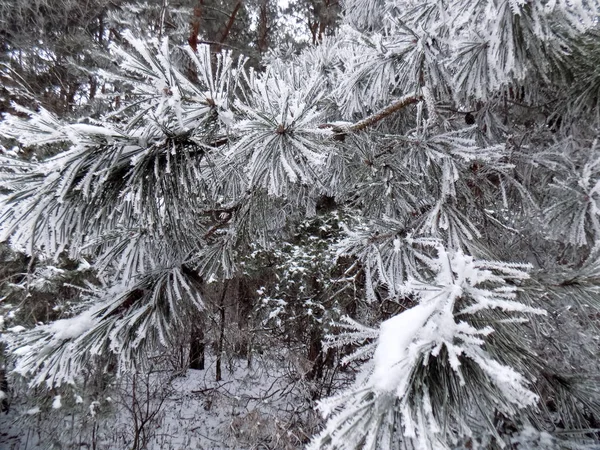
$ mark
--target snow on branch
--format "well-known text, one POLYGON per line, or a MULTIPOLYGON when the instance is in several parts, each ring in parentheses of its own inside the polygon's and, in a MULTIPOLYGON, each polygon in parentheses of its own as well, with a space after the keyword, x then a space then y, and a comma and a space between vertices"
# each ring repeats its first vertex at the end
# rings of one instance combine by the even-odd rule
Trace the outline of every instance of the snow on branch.
MULTIPOLYGON (((528 266, 476 260, 460 251, 447 251, 438 243, 426 241, 411 241, 420 246, 435 246, 434 255, 420 257, 436 274, 428 281, 408 280, 403 293, 419 300, 417 305, 381 323, 372 364, 367 364, 354 387, 338 396, 321 402, 320 408, 325 415, 330 417, 325 429, 311 444, 310 449, 361 448, 363 442, 383 442, 392 435, 402 441, 411 441, 416 448, 427 448, 434 443, 444 448, 443 444, 471 434, 467 424, 470 416, 479 415, 490 423, 498 410, 510 415, 520 408, 535 405, 539 397, 528 387, 530 380, 506 363, 495 358, 493 334, 501 327, 502 320, 517 315, 545 314, 542 310, 530 307, 516 300, 515 280, 526 280, 528 266), (453 426, 443 426, 450 419, 453 426)), ((346 345, 350 342, 359 343, 372 335, 357 324, 347 328, 348 333, 330 341, 346 345)), ((367 342, 367 349, 373 346, 367 342)))
POLYGON ((154 349, 168 345, 175 335, 189 320, 189 311, 204 309, 204 303, 199 291, 201 282, 199 276, 186 265, 158 270, 138 280, 109 288, 93 290, 87 298, 88 309, 70 318, 62 319, 46 325, 42 325, 4 339, 18 359, 14 372, 30 378, 30 385, 35 386, 59 387, 63 384, 75 384, 84 368, 95 363, 95 359, 101 356, 118 355, 120 367, 143 366, 154 349))

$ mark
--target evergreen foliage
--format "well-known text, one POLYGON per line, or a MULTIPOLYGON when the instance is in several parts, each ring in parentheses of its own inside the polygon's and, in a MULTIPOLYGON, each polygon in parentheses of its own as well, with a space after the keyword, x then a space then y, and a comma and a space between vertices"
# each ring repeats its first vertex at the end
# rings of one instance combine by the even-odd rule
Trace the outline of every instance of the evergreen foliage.
POLYGON ((21 114, 4 118, 0 132, 25 147, 62 149, 55 156, 29 160, 4 154, 0 160, 0 237, 28 255, 91 261, 99 282, 85 294, 83 310, 71 318, 44 324, 5 339, 17 362, 17 372, 29 378, 32 386, 76 384, 80 372, 112 352, 121 371, 140 366, 191 326, 191 318, 205 307, 201 290, 205 280, 225 280, 243 275, 250 253, 272 251, 282 257, 286 277, 268 288, 294 296, 298 305, 278 297, 283 309, 268 317, 296 319, 315 306, 324 310, 310 320, 327 320, 325 344, 346 354, 345 362, 362 362, 355 384, 318 404, 329 421, 308 446, 313 449, 580 448, 597 446, 600 409, 597 366, 580 355, 597 351, 600 149, 598 145, 598 1, 459 0, 393 1, 352 0, 346 3, 339 32, 289 58, 268 57, 264 72, 252 69, 226 51, 214 55, 208 46, 171 46, 167 37, 144 41, 124 32, 125 46, 111 48, 120 73, 99 72, 98 76, 121 90, 120 105, 100 117, 65 121, 46 109, 14 107, 21 114), (326 239, 311 285, 294 270, 305 265, 297 241, 315 215, 326 223, 327 209, 335 209, 343 238, 326 239), (338 314, 333 283, 349 273, 365 292, 360 307, 338 314), (397 306, 392 314, 377 314, 384 302, 397 306))

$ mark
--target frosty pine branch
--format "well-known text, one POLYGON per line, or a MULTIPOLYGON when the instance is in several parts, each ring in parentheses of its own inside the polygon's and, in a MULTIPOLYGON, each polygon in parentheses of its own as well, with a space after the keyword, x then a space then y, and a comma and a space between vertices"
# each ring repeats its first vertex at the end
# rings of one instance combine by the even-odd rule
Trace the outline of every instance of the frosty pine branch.
MULTIPOLYGON (((36 160, 2 155, 0 231, 16 250, 49 258, 89 259, 103 284, 86 296, 85 310, 76 316, 7 336, 17 372, 36 385, 78 384, 78 374, 104 354, 114 355, 122 372, 142 367, 153 350, 167 347, 205 311, 204 280, 244 279, 248 255, 291 247, 292 256, 301 237, 312 232, 301 224, 333 210, 343 238, 328 241, 310 240, 320 253, 337 255, 337 261, 303 268, 291 257, 283 273, 311 272, 312 287, 322 284, 326 267, 350 260, 357 271, 354 288, 362 296, 342 313, 350 316, 326 340, 344 362, 359 365, 354 385, 318 402, 328 420, 308 445, 313 449, 400 449, 595 448, 600 412, 597 363, 583 365, 581 352, 597 352, 597 332, 600 226, 599 74, 598 1, 457 0, 393 1, 348 0, 340 33, 290 58, 268 57, 264 71, 252 70, 226 52, 213 55, 208 47, 172 48, 167 39, 144 42, 128 34, 129 47, 111 49, 120 62, 120 74, 101 73, 107 84, 124 91, 123 106, 98 118, 87 117, 72 125, 45 110, 24 111, 30 118, 6 117, 0 130, 23 147, 55 146, 56 155, 36 160), (557 97, 565 100, 533 110, 519 105, 547 105, 557 97), (556 279, 579 280, 557 285, 556 279)), ((263 312, 268 321, 299 305, 326 311, 322 297, 294 303, 280 299, 276 310, 263 312)), ((325 321, 312 320, 310 333, 324 336, 325 321)))
POLYGON ((353 132, 357 132, 365 129, 375 124, 390 115, 393 114, 403 108, 422 100, 422 96, 415 94, 408 94, 372 115, 358 122, 347 127, 347 130, 353 132))

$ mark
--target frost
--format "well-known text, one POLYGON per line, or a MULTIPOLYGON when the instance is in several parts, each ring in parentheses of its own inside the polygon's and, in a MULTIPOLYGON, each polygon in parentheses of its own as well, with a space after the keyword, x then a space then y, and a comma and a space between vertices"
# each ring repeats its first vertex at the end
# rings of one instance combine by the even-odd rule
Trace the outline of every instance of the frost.
MULTIPOLYGON (((358 443, 363 437, 376 443, 379 426, 362 428, 361 421, 370 414, 386 415, 399 413, 404 436, 419 442, 427 442, 440 433, 445 419, 439 412, 448 398, 432 398, 429 393, 434 387, 428 384, 440 381, 417 377, 416 373, 434 365, 437 370, 445 371, 442 382, 455 377, 455 385, 466 386, 469 381, 461 369, 464 364, 476 364, 485 377, 477 381, 495 393, 487 400, 511 414, 515 408, 525 408, 536 404, 539 397, 527 387, 530 381, 511 367, 496 360, 485 348, 487 337, 495 335, 493 325, 475 326, 464 319, 466 315, 501 306, 506 311, 515 314, 542 314, 542 311, 526 307, 516 300, 516 287, 507 284, 507 280, 528 279, 527 265, 510 264, 478 260, 457 250, 448 250, 434 240, 416 240, 408 237, 405 244, 435 247, 435 256, 417 255, 436 274, 431 281, 409 279, 399 291, 418 299, 417 304, 381 324, 372 363, 365 366, 363 375, 354 386, 338 396, 320 402, 319 407, 323 413, 330 416, 327 427, 313 443, 326 442, 328 437, 342 429, 352 428, 354 438, 358 443), (389 403, 394 398, 399 408, 390 408, 389 403), (465 305, 478 305, 472 313, 465 305), (503 397, 498 405, 496 395, 503 397)), ((341 346, 357 341, 358 334, 352 328, 332 341, 341 346)), ((393 239, 389 244, 392 252, 396 253, 397 244, 393 239)), ((366 352, 373 347, 365 344, 366 352)))
MULTIPOLYGON (((214 295, 223 287, 223 314, 257 336, 248 340, 248 365, 254 350, 268 357, 274 340, 297 366, 345 364, 347 370, 326 374, 330 388, 346 386, 319 404, 329 420, 310 448, 386 448, 387 442, 400 447, 426 449, 495 444, 551 445, 549 438, 524 426, 533 414, 543 424, 555 423, 537 397, 560 398, 546 383, 545 359, 557 346, 544 342, 540 358, 532 353, 541 336, 567 346, 554 331, 569 332, 559 322, 576 313, 575 302, 590 306, 598 296, 600 233, 600 160, 597 136, 597 37, 599 1, 347 0, 342 7, 340 31, 284 58, 265 54, 259 71, 213 46, 173 48, 166 29, 147 42, 126 23, 122 45, 110 44, 118 73, 97 72, 108 92, 122 93, 110 108, 80 108, 92 115, 72 122, 42 108, 13 105, 0 125, 0 134, 28 151, 0 149, 0 240, 32 257, 30 268, 7 283, 6 290, 23 297, 23 309, 41 293, 52 301, 47 309, 68 318, 26 329, 18 324, 4 334, 16 371, 27 377, 32 387, 78 384, 80 374, 92 374, 109 355, 122 375, 152 365, 155 355, 181 342, 205 305, 201 291, 214 295), (293 338, 311 343, 307 362, 288 347, 293 338), (77 299, 50 298, 61 287, 77 291, 77 299), (339 347, 339 353, 312 355, 324 335, 326 348, 339 347), (73 273, 97 284, 64 284, 73 273), (490 260, 497 257, 535 262, 535 272, 530 265, 490 260), (574 308, 552 312, 556 298, 574 308), (75 270, 58 267, 66 259, 80 264, 75 270), (354 385, 334 377, 356 374, 354 385), (257 283, 237 285, 246 276, 257 283), (224 289, 234 279, 236 293, 224 289)), ((588 415, 570 411, 587 404, 577 398, 566 407, 565 435, 572 433, 568 421, 591 425, 588 415)), ((201 315, 211 337, 215 328, 231 334, 233 323, 213 324, 214 299, 201 315)), ((13 307, 0 317, 0 329, 23 316, 13 307)), ((316 377, 309 383, 316 393, 328 391, 316 377)), ((101 403, 91 402, 88 414, 99 415, 101 403)), ((229 350, 239 346, 226 335, 221 340, 229 350)), ((572 336, 592 340, 596 336, 576 330, 572 336)), ((59 409, 62 398, 57 394, 51 406, 59 409)), ((300 381, 312 369, 298 368, 300 381)))
POLYGON ((89 410, 89 412, 92 417, 96 417, 98 410, 100 406, 100 402, 96 401, 92 401, 94 402, 91 402, 88 408, 89 410))
POLYGON ((91 125, 85 124, 74 124, 69 126, 69 128, 75 131, 80 134, 85 135, 92 135, 113 136, 117 136, 120 134, 114 130, 108 128, 91 125))

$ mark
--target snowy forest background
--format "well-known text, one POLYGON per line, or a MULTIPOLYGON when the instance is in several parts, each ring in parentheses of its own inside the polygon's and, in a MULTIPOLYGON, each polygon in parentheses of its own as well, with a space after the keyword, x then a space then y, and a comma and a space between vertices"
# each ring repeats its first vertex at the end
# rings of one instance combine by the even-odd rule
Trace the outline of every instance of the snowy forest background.
POLYGON ((600 317, 600 2, 596 0, 301 0, 282 5, 270 0, 166 0, 145 2, 120 0, 0 0, 0 444, 1 449, 500 449, 600 449, 599 325, 600 317))

